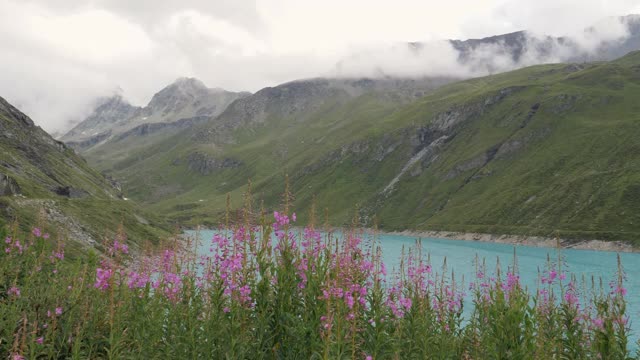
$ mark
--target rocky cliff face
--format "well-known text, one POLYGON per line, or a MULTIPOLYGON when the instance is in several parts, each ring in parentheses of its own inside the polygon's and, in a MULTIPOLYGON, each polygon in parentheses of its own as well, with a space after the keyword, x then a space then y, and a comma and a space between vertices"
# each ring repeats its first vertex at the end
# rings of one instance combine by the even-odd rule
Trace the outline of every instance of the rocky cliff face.
POLYGON ((20 195, 20 187, 14 179, 7 175, 0 173, 0 196, 9 196, 20 195))
MULTIPOLYGON (((201 175, 209 175, 223 169, 232 168, 236 168, 242 165, 241 162, 232 158, 225 158, 219 159, 200 152, 195 152, 188 155, 184 160, 189 171, 197 173, 201 175)), ((178 159, 172 164, 177 165, 183 163, 182 159, 178 159)))

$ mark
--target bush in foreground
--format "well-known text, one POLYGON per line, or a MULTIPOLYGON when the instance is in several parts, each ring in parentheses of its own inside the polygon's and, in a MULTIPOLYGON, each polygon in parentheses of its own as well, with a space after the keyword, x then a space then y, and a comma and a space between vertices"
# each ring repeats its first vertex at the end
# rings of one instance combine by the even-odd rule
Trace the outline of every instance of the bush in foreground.
POLYGON ((398 270, 389 274, 381 260, 380 247, 354 230, 337 236, 308 227, 300 231, 290 228, 296 216, 275 212, 271 222, 263 215, 259 225, 240 225, 218 232, 207 245, 183 239, 155 251, 131 256, 122 232, 108 245, 103 258, 93 255, 83 259, 65 260, 63 242, 51 239, 40 227, 27 234, 9 228, 0 245, 0 359, 68 358, 285 359, 601 359, 630 359, 623 270, 609 286, 577 286, 577 280, 561 272, 558 264, 549 263, 540 278, 540 288, 532 293, 521 286, 517 267, 490 272, 478 260, 476 279, 465 285, 452 274, 438 274, 418 244, 403 256, 398 270), (465 298, 472 300, 474 309, 463 312, 465 298))

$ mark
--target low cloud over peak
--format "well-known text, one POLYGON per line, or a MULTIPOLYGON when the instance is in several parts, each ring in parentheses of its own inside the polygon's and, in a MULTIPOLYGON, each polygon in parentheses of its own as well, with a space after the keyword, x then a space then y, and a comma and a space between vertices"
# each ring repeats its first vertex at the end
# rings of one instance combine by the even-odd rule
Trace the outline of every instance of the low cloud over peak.
POLYGON ((640 0, 621 0, 616 2, 560 0, 462 0, 435 4, 418 0, 376 1, 239 0, 232 2, 201 0, 174 1, 170 0, 0 0, 0 46, 4 53, 0 60, 0 94, 18 106, 48 131, 61 131, 88 114, 98 97, 108 95, 121 88, 124 96, 134 105, 145 105, 157 91, 181 76, 197 77, 210 86, 236 91, 252 91, 295 79, 322 76, 474 76, 540 62, 563 61, 579 52, 584 59, 601 50, 602 43, 620 41, 629 37, 628 24, 605 17, 640 12, 640 0), (511 56, 508 41, 478 46, 467 52, 445 39, 474 38, 523 30, 529 30, 518 58, 511 56), (419 46, 406 45, 411 41, 417 42, 419 46), (594 30, 583 31, 592 25, 594 30), (545 35, 555 36, 551 41, 545 35))

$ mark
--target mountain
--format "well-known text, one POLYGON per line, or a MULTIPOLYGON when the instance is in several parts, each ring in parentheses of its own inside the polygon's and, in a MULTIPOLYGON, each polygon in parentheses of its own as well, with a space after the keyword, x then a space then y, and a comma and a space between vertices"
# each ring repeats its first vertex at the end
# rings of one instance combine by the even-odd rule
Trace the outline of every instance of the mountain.
MULTIPOLYGON (((640 49, 640 15, 627 15, 627 16, 607 18, 583 31, 582 35, 557 37, 536 34, 526 31, 521 31, 478 39, 458 40, 448 41, 458 54, 458 62, 473 72, 488 73, 494 73, 524 66, 554 62, 582 62, 609 61, 623 56, 629 52, 640 49)), ((412 47, 419 47, 425 44, 413 43, 412 47)))
POLYGON ((238 93, 217 89, 209 89, 199 80, 192 78, 180 78, 154 95, 146 107, 137 107, 130 104, 119 94, 103 99, 99 99, 93 112, 83 121, 78 124, 60 139, 69 145, 77 149, 88 149, 96 145, 112 139, 147 134, 167 128, 173 128, 182 126, 186 123, 200 122, 219 114, 234 100, 250 95, 243 92, 238 93))
POLYGON ((578 62, 610 61, 640 48, 640 15, 626 15, 628 16, 606 18, 582 31, 563 36, 552 36, 525 30, 476 39, 399 43, 367 49, 353 53, 337 62, 333 70, 336 74, 358 73, 363 74, 381 74, 389 76, 414 76, 415 74, 466 77, 484 76, 539 64, 563 62, 567 63, 578 62))
MULTIPOLYGON (((440 76, 431 76, 429 90, 434 88, 433 84, 444 84, 443 79, 453 79, 501 72, 542 63, 567 62, 608 61, 640 48, 640 15, 607 18, 584 31, 582 35, 571 37, 542 36, 523 31, 477 39, 447 41, 457 56, 454 75, 440 76)), ((157 93, 145 108, 132 106, 119 95, 98 100, 94 112, 60 139, 69 145, 81 151, 95 150, 96 145, 121 142, 128 137, 149 136, 158 133, 160 138, 197 124, 205 122, 220 114, 236 100, 247 97, 250 93, 235 93, 217 89, 209 89, 199 80, 192 78, 180 78, 157 93)), ((434 50, 426 43, 408 43, 412 53, 417 56, 434 50)), ((379 90, 389 87, 392 77, 381 75, 374 79, 364 79, 371 84, 375 83, 379 90)), ((414 89, 409 81, 403 81, 405 93, 420 90, 420 82, 414 89)), ((407 80, 411 78, 405 75, 393 81, 407 80)), ((154 143, 154 139, 145 139, 146 144, 154 143)), ((344 66, 346 59, 337 66, 344 66)), ((385 74, 381 67, 380 74, 385 74)), ((355 82, 358 78, 347 81, 355 82)), ((393 90, 393 85, 388 89, 393 90)))
POLYGON ((54 139, 39 127, 35 126, 32 120, 0 97, 0 219, 8 220, 17 219, 23 227, 38 223, 37 215, 41 210, 47 225, 47 231, 55 232, 59 235, 68 234, 71 242, 67 244, 71 249, 81 249, 91 246, 100 248, 104 236, 114 235, 121 222, 133 244, 140 243, 144 240, 154 240, 163 235, 167 235, 163 221, 141 209, 133 203, 123 198, 120 184, 93 169, 80 157, 63 143, 54 139))
MULTIPOLYGON (((260 90, 255 94, 238 99, 230 104, 222 113, 215 117, 205 116, 184 119, 170 123, 147 124, 113 137, 87 148, 79 148, 82 153, 93 165, 102 170, 118 169, 125 173, 125 169, 131 166, 136 168, 146 165, 145 161, 152 153, 171 151, 179 153, 182 142, 166 142, 174 136, 192 138, 197 142, 204 140, 222 144, 235 141, 230 134, 240 127, 258 125, 276 118, 294 118, 301 122, 310 114, 317 110, 322 111, 338 105, 367 93, 378 94, 390 107, 413 101, 434 89, 458 79, 443 78, 397 79, 393 78, 379 79, 312 79, 296 81, 260 90)), ((197 151, 190 151, 174 161, 186 161, 206 174, 219 166, 218 161, 202 160, 202 154, 197 151)), ((152 184, 146 191, 156 191, 163 196, 173 192, 162 187, 157 191, 152 184)), ((215 151, 215 146, 207 145, 204 152, 215 151)), ((227 165, 235 163, 228 160, 227 165)))
POLYGON ((74 143, 79 147, 88 147, 105 139, 110 136, 115 127, 120 124, 141 114, 143 109, 133 106, 126 101, 121 95, 117 94, 110 97, 98 99, 95 110, 83 121, 75 126, 67 133, 63 135, 60 139, 72 144, 74 143))
MULTIPOLYGON (((383 230, 421 229, 608 239, 640 241, 640 161, 638 107, 635 100, 640 94, 640 52, 609 62, 540 65, 491 76, 451 83, 412 97, 401 94, 402 85, 377 91, 360 84, 376 84, 365 80, 337 81, 322 79, 294 82, 263 90, 233 103, 218 117, 186 129, 140 151, 112 162, 102 162, 102 169, 123 180, 123 186, 150 209, 161 212, 182 223, 217 223, 229 192, 233 204, 240 206, 247 179, 251 179, 255 198, 269 209, 277 209, 284 186, 284 174, 289 174, 295 206, 304 222, 316 194, 318 209, 329 208, 329 222, 336 225, 349 223, 357 206, 362 222, 372 226, 375 217, 383 230)), ((99 165, 102 154, 89 154, 89 161, 99 165)))

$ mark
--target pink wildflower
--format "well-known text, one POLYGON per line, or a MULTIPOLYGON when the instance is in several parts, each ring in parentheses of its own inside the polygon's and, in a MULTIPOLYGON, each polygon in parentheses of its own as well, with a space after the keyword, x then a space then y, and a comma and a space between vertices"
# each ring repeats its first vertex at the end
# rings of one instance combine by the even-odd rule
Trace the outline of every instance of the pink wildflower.
POLYGON ((96 289, 97 288, 102 290, 106 290, 109 286, 109 281, 112 275, 113 270, 111 269, 107 269, 97 268, 96 271, 96 281, 94 285, 96 289))
POLYGON ((593 324, 596 328, 600 329, 604 329, 604 320, 601 318, 597 318, 593 320, 593 324))
POLYGON ((621 286, 618 286, 614 289, 613 294, 618 294, 624 297, 627 293, 627 289, 621 286))
POLYGON ((44 338, 42 337, 40 337, 36 339, 36 343, 41 344, 43 344, 44 340, 44 338))
POLYGON ((10 288, 9 289, 7 293, 9 294, 7 295, 12 295, 18 298, 20 297, 21 293, 19 288, 14 286, 10 288))
POLYGON ((576 292, 575 284, 571 281, 568 286, 568 288, 564 295, 564 299, 566 303, 572 306, 575 305, 579 305, 579 300, 578 296, 576 292))

